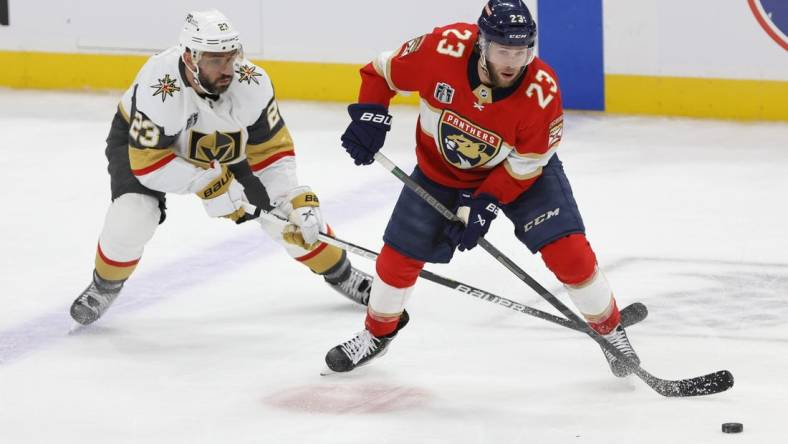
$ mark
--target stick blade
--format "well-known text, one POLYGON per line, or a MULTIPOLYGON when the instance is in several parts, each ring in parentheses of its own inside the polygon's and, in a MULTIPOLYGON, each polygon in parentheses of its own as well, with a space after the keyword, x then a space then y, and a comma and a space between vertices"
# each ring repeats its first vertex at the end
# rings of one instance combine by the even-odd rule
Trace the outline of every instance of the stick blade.
POLYGON ((638 301, 625 307, 620 311, 621 319, 621 325, 625 328, 643 321, 648 317, 648 310, 646 306, 638 301))
POLYGON ((648 384, 656 391, 660 394, 667 397, 681 397, 704 396, 723 392, 731 388, 734 384, 734 379, 732 374, 727 370, 722 370, 713 373, 693 378, 673 381, 667 380, 663 380, 653 377, 645 379, 648 384))

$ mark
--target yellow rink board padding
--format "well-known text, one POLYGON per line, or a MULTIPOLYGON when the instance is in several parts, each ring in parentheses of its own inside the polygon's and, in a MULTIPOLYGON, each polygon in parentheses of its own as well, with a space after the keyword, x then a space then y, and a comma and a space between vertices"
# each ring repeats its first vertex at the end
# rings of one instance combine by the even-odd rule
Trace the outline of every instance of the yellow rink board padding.
MULTIPOLYGON (((648 114, 755 120, 788 121, 788 82, 770 81, 641 76, 607 74, 605 78, 606 112, 648 114)), ((122 55, 0 51, 0 86, 19 88, 85 90, 125 89, 131 84, 137 72, 147 59, 147 55, 122 55)), ((331 101, 349 103, 356 100, 360 80, 358 64, 252 60, 268 72, 273 81, 278 99, 287 99, 331 101)), ((417 104, 418 95, 414 94, 406 97, 398 96, 393 103, 417 104)))
POLYGON ((132 82, 137 72, 147 59, 147 56, 79 54, 35 52, 14 52, 0 51, 0 85, 18 88, 57 89, 126 89, 132 82))
MULTIPOLYGON (((64 53, 22 52, 0 51, 0 86, 19 88, 81 90, 126 89, 133 81, 136 74, 150 56, 142 55, 72 54, 64 53)), ((343 102, 350 103, 356 100, 360 83, 359 65, 354 64, 252 60, 265 69, 272 79, 278 98, 343 102)), ((417 95, 398 96, 393 103, 417 104, 417 95)))
MULTIPOLYGON (((350 103, 356 101, 361 80, 359 71, 363 65, 332 63, 277 61, 253 60, 254 63, 262 67, 272 79, 277 97, 285 99, 314 100, 350 103)), ((394 98, 393 103, 402 104, 418 104, 418 95, 414 93, 408 96, 399 95, 394 98)))
POLYGON ((788 121, 788 82, 755 80, 743 80, 622 75, 605 75, 606 102, 606 112, 721 118, 728 119, 788 121))

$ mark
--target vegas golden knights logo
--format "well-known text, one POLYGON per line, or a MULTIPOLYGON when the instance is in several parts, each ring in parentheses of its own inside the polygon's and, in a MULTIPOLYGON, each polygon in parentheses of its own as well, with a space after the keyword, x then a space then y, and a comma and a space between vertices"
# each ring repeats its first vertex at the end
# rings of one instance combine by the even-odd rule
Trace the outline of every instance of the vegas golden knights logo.
POLYGON ((214 132, 210 134, 206 134, 192 130, 190 135, 189 148, 189 158, 194 161, 207 164, 214 160, 224 163, 230 162, 236 159, 240 156, 241 146, 241 132, 214 132))
POLYGON ((470 169, 484 165, 498 154, 502 145, 502 138, 496 134, 479 126, 451 111, 445 109, 440 120, 439 131, 440 149, 445 159, 454 166, 461 169, 470 169))

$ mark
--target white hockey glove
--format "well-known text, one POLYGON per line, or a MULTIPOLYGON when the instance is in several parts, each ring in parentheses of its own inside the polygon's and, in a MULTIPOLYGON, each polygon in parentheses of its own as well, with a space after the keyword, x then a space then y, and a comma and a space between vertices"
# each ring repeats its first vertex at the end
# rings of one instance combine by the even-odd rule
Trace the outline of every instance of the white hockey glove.
POLYGON ((283 239, 287 242, 308 250, 315 248, 319 243, 318 236, 324 224, 322 214, 319 207, 319 200, 309 186, 301 186, 293 189, 283 198, 281 202, 275 203, 276 207, 274 211, 287 218, 290 222, 282 231, 283 239))
POLYGON ((236 221, 246 214, 243 206, 244 198, 243 186, 238 183, 234 178, 232 172, 228 170, 226 166, 214 161, 209 168, 205 170, 195 182, 202 182, 206 184, 196 193, 202 200, 205 209, 208 215, 212 217, 224 217, 236 221))

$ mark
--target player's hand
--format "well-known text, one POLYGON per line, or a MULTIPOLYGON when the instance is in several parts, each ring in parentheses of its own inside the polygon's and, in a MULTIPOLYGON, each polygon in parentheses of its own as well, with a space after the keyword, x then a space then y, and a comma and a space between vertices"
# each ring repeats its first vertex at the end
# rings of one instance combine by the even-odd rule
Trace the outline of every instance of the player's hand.
POLYGON ((487 194, 481 194, 477 196, 473 196, 470 192, 462 192, 459 196, 457 214, 464 222, 464 224, 457 222, 450 224, 446 230, 446 234, 454 245, 458 246, 460 251, 470 250, 478 244, 479 239, 485 235, 488 231, 492 222, 496 217, 499 210, 499 202, 493 197, 487 194))
POLYGON ((281 202, 276 203, 275 212, 286 218, 291 222, 283 230, 283 239, 287 242, 308 250, 315 248, 319 244, 318 235, 323 227, 324 223, 317 196, 308 186, 301 186, 290 191, 281 202))
POLYGON ((208 215, 212 217, 226 217, 236 222, 246 214, 243 207, 244 195, 243 188, 234 178, 232 172, 218 162, 213 161, 208 169, 203 173, 201 178, 206 184, 201 190, 196 193, 202 200, 205 209, 208 215))
POLYGON ((368 165, 374 162, 374 156, 383 146, 387 132, 391 129, 391 117, 388 113, 387 107, 377 104, 363 104, 359 103, 348 105, 348 111, 352 120, 341 137, 342 145, 354 160, 355 165, 368 165))

